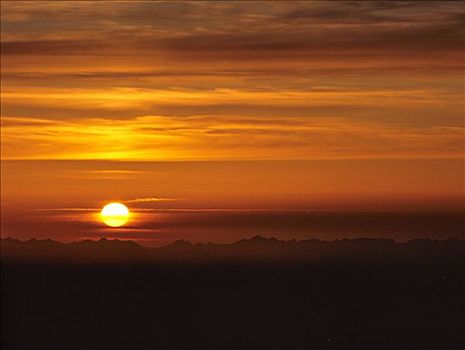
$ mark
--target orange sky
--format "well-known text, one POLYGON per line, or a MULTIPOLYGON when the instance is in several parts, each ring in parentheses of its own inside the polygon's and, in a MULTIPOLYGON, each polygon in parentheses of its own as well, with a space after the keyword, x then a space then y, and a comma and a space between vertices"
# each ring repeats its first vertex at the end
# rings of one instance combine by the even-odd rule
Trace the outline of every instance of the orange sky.
MULTIPOLYGON (((464 189, 463 4, 459 2, 395 2, 291 1, 259 2, 29 1, 1 2, 1 94, 2 219, 28 209, 97 207, 109 199, 128 201, 138 198, 168 198, 156 208, 286 208, 379 210, 440 208, 463 209, 464 189)), ((22 229, 8 225, 8 234, 16 234, 22 229)))

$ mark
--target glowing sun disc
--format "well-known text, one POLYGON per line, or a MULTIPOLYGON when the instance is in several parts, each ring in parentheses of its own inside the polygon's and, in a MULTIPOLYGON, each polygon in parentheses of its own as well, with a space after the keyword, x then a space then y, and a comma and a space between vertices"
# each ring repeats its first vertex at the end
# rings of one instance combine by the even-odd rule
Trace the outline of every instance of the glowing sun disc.
POLYGON ((118 227, 122 226, 128 222, 129 216, 129 212, 128 208, 124 205, 120 203, 111 203, 106 205, 105 205, 101 211, 100 216, 102 221, 107 225, 111 227, 118 227))

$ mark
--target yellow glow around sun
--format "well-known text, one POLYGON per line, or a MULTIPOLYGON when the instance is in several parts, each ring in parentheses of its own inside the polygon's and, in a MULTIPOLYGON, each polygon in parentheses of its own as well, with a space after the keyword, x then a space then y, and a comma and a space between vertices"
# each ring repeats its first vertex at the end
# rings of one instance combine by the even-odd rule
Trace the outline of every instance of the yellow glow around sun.
POLYGON ((122 226, 128 222, 129 216, 129 212, 128 208, 124 205, 120 203, 110 203, 103 207, 101 211, 100 216, 103 222, 107 225, 113 227, 118 227, 122 226))

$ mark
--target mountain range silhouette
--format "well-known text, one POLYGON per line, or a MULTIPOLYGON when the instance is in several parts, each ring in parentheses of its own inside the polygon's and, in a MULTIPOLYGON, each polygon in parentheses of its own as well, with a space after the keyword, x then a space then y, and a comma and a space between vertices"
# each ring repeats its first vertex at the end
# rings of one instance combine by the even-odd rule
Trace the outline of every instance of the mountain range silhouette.
POLYGON ((346 239, 331 241, 322 241, 317 239, 301 240, 279 240, 273 237, 255 236, 228 244, 208 243, 194 243, 184 240, 178 240, 161 247, 146 247, 129 240, 123 240, 102 238, 98 240, 86 240, 69 243, 61 243, 50 239, 40 240, 34 239, 23 241, 11 238, 1 239, 1 251, 2 259, 28 259, 78 261, 94 260, 128 260, 139 261, 180 260, 270 260, 307 261, 337 260, 341 259, 358 260, 371 260, 376 261, 398 259, 404 260, 413 259, 463 259, 465 255, 465 241, 455 238, 444 240, 417 239, 402 243, 398 243, 391 239, 346 239))

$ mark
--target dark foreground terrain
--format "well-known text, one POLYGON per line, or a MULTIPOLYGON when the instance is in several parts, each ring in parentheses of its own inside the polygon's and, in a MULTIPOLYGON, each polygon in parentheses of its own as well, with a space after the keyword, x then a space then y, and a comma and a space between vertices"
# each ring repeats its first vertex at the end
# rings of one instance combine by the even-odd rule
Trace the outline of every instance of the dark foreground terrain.
POLYGON ((49 241, 22 242, 11 240, 2 240, 1 309, 1 349, 316 349, 465 349, 465 253, 463 241, 454 240, 441 242, 421 241, 400 245, 390 241, 341 241, 328 243, 283 242, 260 238, 241 241, 239 247, 193 246, 186 242, 178 242, 169 248, 149 250, 127 242, 86 242, 78 248, 49 241))

